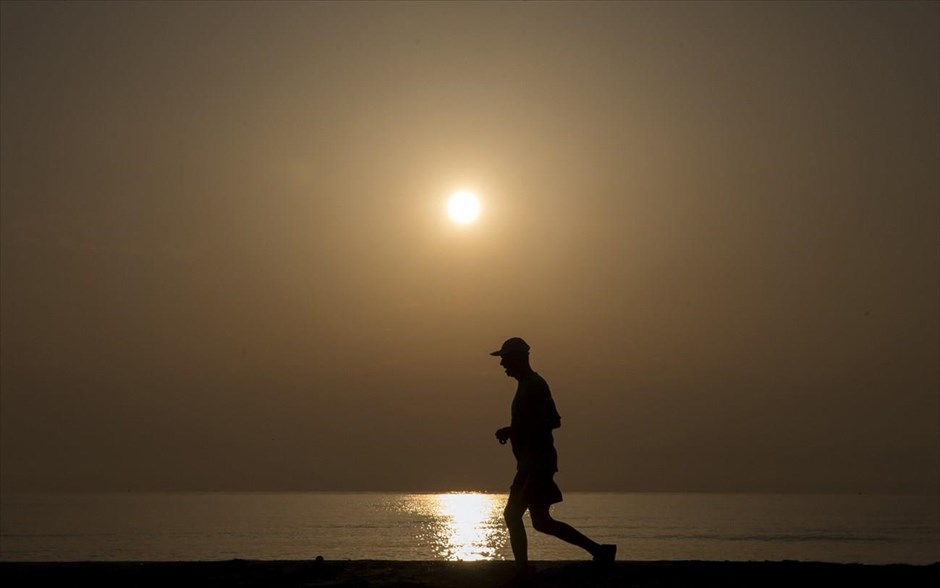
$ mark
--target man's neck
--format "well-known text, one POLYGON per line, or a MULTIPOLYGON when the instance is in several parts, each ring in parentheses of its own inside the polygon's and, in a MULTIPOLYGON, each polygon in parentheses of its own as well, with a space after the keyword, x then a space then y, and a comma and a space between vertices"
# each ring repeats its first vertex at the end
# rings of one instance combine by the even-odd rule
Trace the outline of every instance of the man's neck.
POLYGON ((514 376, 517 381, 521 381, 529 376, 535 372, 531 367, 527 366, 524 368, 520 369, 520 373, 518 375, 514 376))

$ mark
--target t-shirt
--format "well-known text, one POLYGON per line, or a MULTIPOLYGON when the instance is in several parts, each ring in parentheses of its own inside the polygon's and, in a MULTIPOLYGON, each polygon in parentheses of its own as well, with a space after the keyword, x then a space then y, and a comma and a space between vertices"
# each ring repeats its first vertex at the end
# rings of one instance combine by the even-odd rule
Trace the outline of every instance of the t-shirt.
POLYGON ((560 426, 560 416, 557 411, 547 382, 536 372, 532 372, 520 380, 512 403, 511 414, 511 423, 512 431, 511 440, 513 453, 517 461, 517 471, 557 471, 557 454, 554 447, 552 430, 560 426))

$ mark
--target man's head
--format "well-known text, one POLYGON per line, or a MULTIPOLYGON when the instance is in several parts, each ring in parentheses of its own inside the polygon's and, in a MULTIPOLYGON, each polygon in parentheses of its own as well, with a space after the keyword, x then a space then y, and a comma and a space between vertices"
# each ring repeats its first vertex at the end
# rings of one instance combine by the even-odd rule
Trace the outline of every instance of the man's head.
POLYGON ((504 368, 507 375, 514 378, 518 379, 523 376, 531 370, 529 363, 529 353, 530 347, 522 338, 514 337, 505 341, 500 349, 491 353, 492 356, 497 356, 501 358, 500 365, 504 368))

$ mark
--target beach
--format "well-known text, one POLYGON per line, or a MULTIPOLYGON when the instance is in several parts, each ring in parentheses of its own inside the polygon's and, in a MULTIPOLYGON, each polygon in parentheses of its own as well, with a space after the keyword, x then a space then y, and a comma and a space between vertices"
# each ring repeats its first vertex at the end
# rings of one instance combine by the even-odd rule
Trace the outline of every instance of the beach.
POLYGON ((467 588, 523 585, 546 587, 673 587, 798 586, 802 584, 852 586, 870 583, 883 586, 935 586, 940 578, 940 562, 929 565, 872 565, 805 562, 627 561, 604 565, 587 562, 555 561, 534 562, 535 573, 527 583, 514 579, 514 563, 503 561, 466 562, 354 560, 332 561, 279 561, 231 560, 207 562, 0 562, 0 574, 5 586, 90 586, 96 588, 142 586, 198 586, 202 588, 217 586, 262 587, 354 587, 467 588))

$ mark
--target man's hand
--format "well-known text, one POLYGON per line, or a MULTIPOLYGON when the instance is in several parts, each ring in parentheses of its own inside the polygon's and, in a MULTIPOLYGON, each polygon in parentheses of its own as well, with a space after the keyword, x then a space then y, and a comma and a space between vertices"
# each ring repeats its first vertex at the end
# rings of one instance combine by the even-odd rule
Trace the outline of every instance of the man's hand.
POLYGON ((506 444, 507 440, 509 440, 511 436, 511 427, 504 427, 497 430, 495 434, 500 444, 506 444))

